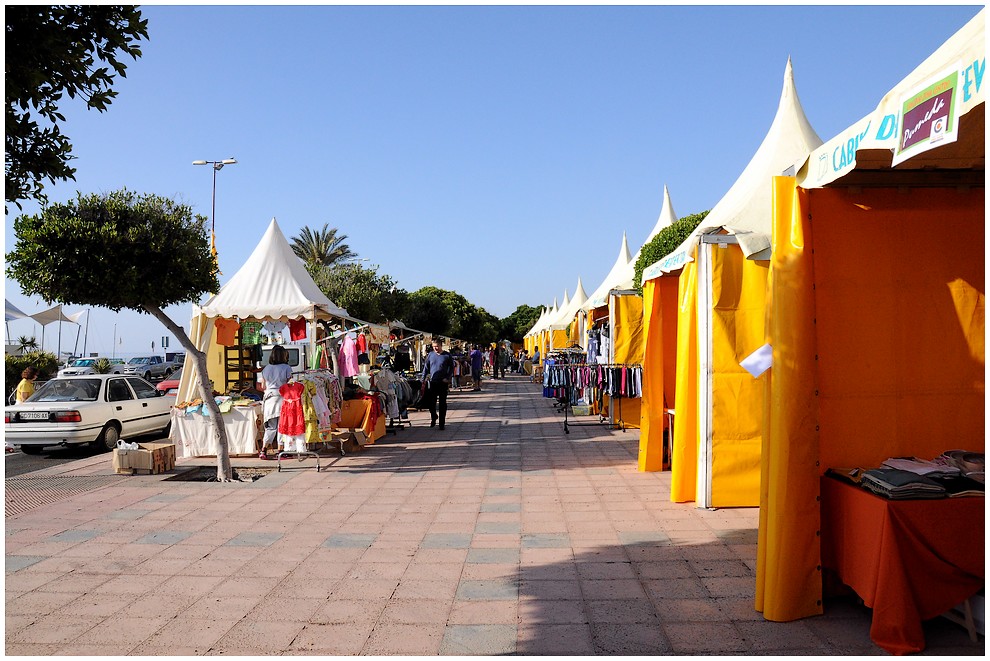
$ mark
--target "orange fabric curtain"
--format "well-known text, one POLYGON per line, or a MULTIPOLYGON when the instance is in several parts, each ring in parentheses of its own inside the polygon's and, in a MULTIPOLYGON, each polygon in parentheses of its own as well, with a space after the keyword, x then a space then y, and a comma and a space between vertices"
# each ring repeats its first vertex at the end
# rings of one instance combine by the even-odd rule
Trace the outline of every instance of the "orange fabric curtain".
POLYGON ((677 402, 674 423, 674 430, 671 485, 671 502, 683 502, 694 501, 696 494, 698 450, 698 404, 697 303, 697 271, 696 262, 690 262, 684 267, 678 280, 676 379, 677 402))

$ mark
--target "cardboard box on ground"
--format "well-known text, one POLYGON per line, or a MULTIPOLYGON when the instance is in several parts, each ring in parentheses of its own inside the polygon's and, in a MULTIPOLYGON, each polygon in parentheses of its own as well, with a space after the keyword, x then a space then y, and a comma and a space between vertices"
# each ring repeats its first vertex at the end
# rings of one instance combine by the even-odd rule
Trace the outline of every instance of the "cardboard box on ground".
POLYGON ((170 443, 150 443, 138 443, 140 449, 134 450, 113 449, 113 466, 115 473, 126 474, 142 473, 151 474, 156 474, 168 471, 175 467, 176 458, 174 445, 170 443))

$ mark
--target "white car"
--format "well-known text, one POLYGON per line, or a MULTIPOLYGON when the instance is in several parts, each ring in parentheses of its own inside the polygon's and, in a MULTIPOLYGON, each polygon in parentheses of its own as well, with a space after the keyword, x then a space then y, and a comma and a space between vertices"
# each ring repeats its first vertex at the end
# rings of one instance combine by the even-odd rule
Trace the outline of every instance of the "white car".
POLYGON ((58 378, 46 382, 24 403, 5 407, 5 440, 28 454, 38 454, 46 446, 63 446, 90 443, 99 448, 113 449, 118 440, 158 431, 168 434, 170 423, 170 409, 174 400, 140 377, 108 374, 94 374, 85 376, 58 378))
MULTIPOLYGON (((80 358, 73 361, 58 372, 58 377, 74 376, 91 374, 95 374, 95 363, 103 358, 91 357, 89 358, 80 358)), ((124 361, 121 359, 114 359, 106 358, 112 364, 111 373, 116 374, 120 374, 124 372, 124 361)))

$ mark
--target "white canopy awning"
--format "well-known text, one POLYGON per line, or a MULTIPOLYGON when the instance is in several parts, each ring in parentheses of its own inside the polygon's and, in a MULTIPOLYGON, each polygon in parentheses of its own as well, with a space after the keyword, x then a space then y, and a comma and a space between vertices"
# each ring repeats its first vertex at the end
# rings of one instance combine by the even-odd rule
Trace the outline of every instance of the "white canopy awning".
POLYGON ((956 142, 961 118, 985 102, 981 80, 985 65, 985 9, 980 12, 884 96, 873 111, 797 162, 797 184, 805 189, 822 187, 856 170, 863 160, 862 151, 877 150, 870 160, 870 168, 922 169, 983 167, 985 148, 982 131, 974 151, 958 147, 944 148, 956 142))
POLYGON ((76 323, 76 321, 68 316, 64 313, 62 305, 59 304, 49 309, 29 316, 43 326, 53 323, 61 322, 72 323, 76 323))
POLYGON ((631 258, 633 269, 640 256, 643 247, 655 238, 662 230, 671 225, 678 220, 671 203, 668 189, 664 184, 664 189, 663 200, 661 210, 655 225, 641 246, 631 258))
POLYGON ((587 299, 582 308, 587 310, 591 310, 608 304, 608 294, 613 289, 626 289, 631 288, 633 284, 634 268, 635 264, 629 250, 627 238, 624 231, 618 256, 611 269, 602 282, 587 299))
POLYGON ((10 321, 22 318, 28 318, 29 316, 14 305, 10 301, 5 299, 5 321, 10 321))
POLYGON ((701 235, 725 230, 737 236, 740 246, 747 258, 770 248, 772 177, 782 175, 800 158, 823 143, 806 117, 796 91, 791 61, 788 59, 785 69, 783 87, 776 115, 762 143, 744 170, 729 190, 688 238, 667 256, 643 270, 643 282, 680 268, 693 259, 692 255, 701 235))
POLYGON ((573 320, 578 311, 581 310, 587 300, 587 296, 582 284, 581 278, 579 277, 577 283, 574 297, 562 306, 556 317, 551 319, 548 326, 550 329, 557 330, 565 329, 573 320))
POLYGON ((319 288, 306 270, 302 261, 295 255, 273 217, 266 232, 247 261, 221 289, 201 306, 202 312, 208 317, 269 319, 286 321, 303 317, 308 319, 333 317, 350 318, 345 310, 335 305, 319 288))

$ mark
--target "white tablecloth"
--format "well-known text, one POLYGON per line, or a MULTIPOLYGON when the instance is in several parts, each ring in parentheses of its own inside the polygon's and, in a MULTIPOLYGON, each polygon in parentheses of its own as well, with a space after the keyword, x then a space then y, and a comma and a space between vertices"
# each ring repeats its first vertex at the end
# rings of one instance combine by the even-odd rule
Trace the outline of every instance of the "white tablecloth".
MULTIPOLYGON (((184 411, 173 408, 171 414, 171 428, 170 437, 176 445, 177 456, 191 457, 216 456, 217 450, 210 418, 199 413, 186 415, 184 411)), ((230 456, 257 454, 258 423, 261 415, 261 405, 256 406, 233 406, 230 412, 222 415, 228 439, 228 449, 230 456)))

